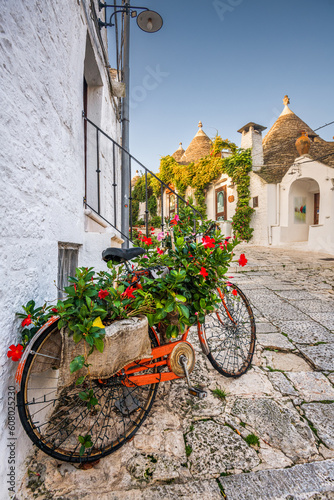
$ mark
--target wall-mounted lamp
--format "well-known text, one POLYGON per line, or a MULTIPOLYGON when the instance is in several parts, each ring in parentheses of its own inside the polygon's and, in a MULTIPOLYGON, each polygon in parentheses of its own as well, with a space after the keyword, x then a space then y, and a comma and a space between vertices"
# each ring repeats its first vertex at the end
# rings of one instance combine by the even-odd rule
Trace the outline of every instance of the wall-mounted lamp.
POLYGON ((163 21, 160 15, 156 12, 144 7, 140 7, 130 6, 129 2, 120 6, 111 4, 107 4, 99 1, 99 12, 104 8, 114 8, 114 12, 110 15, 109 22, 104 22, 100 19, 98 19, 99 28, 106 27, 110 27, 115 26, 111 19, 118 13, 122 13, 129 14, 133 18, 137 18, 137 24, 139 28, 146 32, 153 33, 159 31, 163 25, 163 21), (137 10, 141 10, 144 11, 137 15, 137 10))

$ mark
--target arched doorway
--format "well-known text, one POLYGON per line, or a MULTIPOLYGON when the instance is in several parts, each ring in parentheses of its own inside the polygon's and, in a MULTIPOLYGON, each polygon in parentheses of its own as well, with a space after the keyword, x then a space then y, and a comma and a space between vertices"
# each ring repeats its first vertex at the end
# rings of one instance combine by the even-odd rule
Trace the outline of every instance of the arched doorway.
POLYGON ((289 241, 308 241, 309 235, 309 227, 315 225, 319 225, 320 201, 320 190, 318 182, 311 178, 301 178, 296 180, 291 184, 289 192, 289 219, 288 223, 289 229, 289 241))

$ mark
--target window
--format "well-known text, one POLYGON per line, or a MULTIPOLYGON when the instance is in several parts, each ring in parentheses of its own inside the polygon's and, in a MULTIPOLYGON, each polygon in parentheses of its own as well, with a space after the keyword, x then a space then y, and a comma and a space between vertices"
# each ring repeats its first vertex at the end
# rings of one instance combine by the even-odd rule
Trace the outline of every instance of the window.
POLYGON ((223 221, 227 219, 226 200, 226 186, 224 186, 216 190, 216 220, 219 221, 223 221))
POLYGON ((58 298, 61 299, 65 298, 64 288, 69 286, 68 276, 75 276, 75 271, 78 264, 78 257, 79 245, 67 243, 58 243, 58 274, 57 278, 58 298))
POLYGON ((170 194, 169 197, 169 216, 173 215, 175 212, 175 196, 174 194, 170 194))
POLYGON ((253 208, 257 208, 258 206, 258 196, 254 197, 253 198, 253 208))

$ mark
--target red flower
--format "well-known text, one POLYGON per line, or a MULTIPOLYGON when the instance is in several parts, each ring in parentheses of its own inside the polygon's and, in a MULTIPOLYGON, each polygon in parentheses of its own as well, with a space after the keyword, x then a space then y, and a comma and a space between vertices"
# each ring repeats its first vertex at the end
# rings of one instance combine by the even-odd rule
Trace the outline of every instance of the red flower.
POLYGON ((109 294, 110 293, 106 290, 99 289, 101 290, 98 293, 98 297, 101 299, 105 299, 105 296, 106 298, 109 294))
POLYGON ((164 250, 163 250, 158 247, 157 250, 158 254, 161 255, 164 253, 164 250))
POLYGON ((55 313, 58 313, 58 309, 56 308, 52 308, 51 311, 55 313))
POLYGON ((219 247, 223 250, 227 248, 227 242, 222 243, 221 241, 219 244, 219 247))
POLYGON ((149 245, 147 246, 152 245, 152 240, 151 238, 147 238, 146 235, 142 240, 144 244, 149 245))
POLYGON ((23 350, 23 346, 20 344, 16 345, 18 346, 12 345, 10 346, 7 355, 10 358, 12 358, 12 362, 13 361, 17 362, 21 358, 23 350))
POLYGON ((29 315, 22 321, 22 327, 24 327, 30 325, 32 321, 31 316, 31 314, 27 314, 29 315))
POLYGON ((239 261, 239 266, 243 266, 242 267, 246 265, 247 263, 248 262, 246 256, 245 258, 245 254, 241 254, 238 263, 239 261))
POLYGON ((200 273, 198 274, 202 275, 204 279, 208 276, 208 273, 204 267, 201 267, 200 273))
POLYGON ((154 232, 156 230, 154 229, 156 228, 152 227, 150 228, 151 232, 154 232))
POLYGON ((233 289, 232 291, 232 295, 237 296, 238 294, 236 289, 233 289))
POLYGON ((215 239, 213 238, 208 237, 210 236, 206 236, 202 238, 202 241, 205 248, 214 248, 215 246, 215 239))
POLYGON ((128 298, 135 298, 135 296, 133 294, 134 291, 136 290, 135 287, 129 287, 124 291, 125 292, 121 295, 124 296, 128 298))

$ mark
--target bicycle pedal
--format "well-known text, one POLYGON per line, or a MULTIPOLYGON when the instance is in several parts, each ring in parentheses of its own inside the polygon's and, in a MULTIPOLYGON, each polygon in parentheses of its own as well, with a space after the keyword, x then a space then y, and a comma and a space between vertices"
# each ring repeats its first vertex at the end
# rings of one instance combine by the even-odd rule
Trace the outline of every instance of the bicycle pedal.
POLYGON ((197 397, 201 399, 204 399, 206 396, 207 398, 207 392, 201 388, 202 389, 191 387, 189 387, 188 390, 188 392, 192 395, 197 397))

